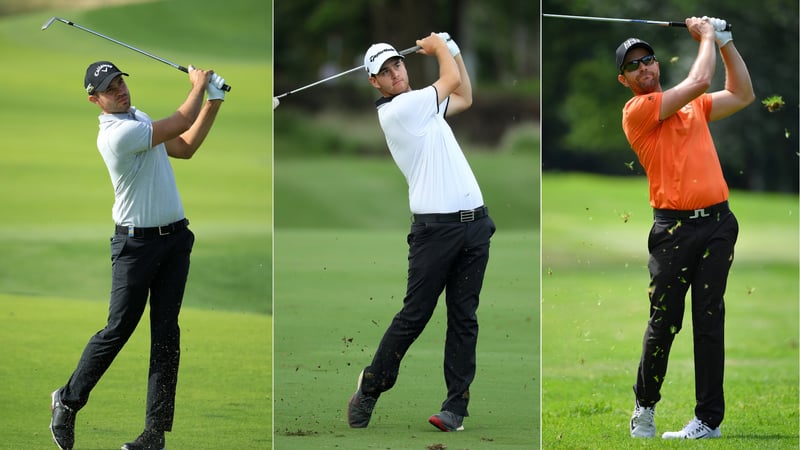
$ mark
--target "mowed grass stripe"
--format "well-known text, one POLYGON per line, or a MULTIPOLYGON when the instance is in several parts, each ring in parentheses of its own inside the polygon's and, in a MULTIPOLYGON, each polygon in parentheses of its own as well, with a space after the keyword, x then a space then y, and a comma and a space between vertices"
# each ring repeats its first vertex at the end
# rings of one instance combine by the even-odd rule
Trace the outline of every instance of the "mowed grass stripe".
MULTIPOLYGON (((291 157, 275 157, 275 228, 321 228, 404 229, 410 222, 407 182, 387 153, 386 158, 361 158, 350 156, 295 158, 291 157)), ((539 227, 539 213, 538 171, 536 155, 518 154, 503 151, 491 152, 467 152, 467 157, 481 187, 484 201, 499 229, 533 230, 539 227)), ((278 152, 291 152, 291 149, 281 148, 278 152)))

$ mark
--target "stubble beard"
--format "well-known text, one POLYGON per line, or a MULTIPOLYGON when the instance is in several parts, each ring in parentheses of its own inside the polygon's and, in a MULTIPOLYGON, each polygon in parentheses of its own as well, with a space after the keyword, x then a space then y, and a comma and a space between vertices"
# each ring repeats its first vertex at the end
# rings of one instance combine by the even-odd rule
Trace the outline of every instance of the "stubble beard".
POLYGON ((648 94, 659 90, 660 82, 658 74, 654 73, 648 73, 641 78, 650 77, 646 80, 638 79, 636 81, 638 86, 641 93, 648 94))

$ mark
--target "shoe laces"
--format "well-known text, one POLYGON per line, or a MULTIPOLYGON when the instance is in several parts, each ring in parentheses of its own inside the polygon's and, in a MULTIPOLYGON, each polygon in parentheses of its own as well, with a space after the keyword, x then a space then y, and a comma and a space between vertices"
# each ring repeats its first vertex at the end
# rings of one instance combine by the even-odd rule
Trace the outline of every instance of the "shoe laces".
POLYGON ((652 407, 645 407, 641 406, 637 403, 635 407, 634 416, 638 419, 644 418, 652 421, 654 419, 655 409, 652 407))
POLYGON ((689 438, 693 438, 699 435, 706 434, 710 432, 711 428, 695 417, 686 427, 686 436, 689 438))
POLYGON ((455 428, 457 428, 461 426, 463 422, 463 416, 458 415, 449 411, 444 411, 443 410, 442 415, 446 416, 450 421, 452 426, 455 428))

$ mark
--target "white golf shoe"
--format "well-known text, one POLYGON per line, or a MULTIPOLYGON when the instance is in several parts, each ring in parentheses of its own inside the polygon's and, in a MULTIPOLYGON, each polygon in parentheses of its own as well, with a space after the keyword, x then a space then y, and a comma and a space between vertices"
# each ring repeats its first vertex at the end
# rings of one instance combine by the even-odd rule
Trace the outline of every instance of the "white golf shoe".
POLYGON ((630 422, 630 433, 633 438, 650 438, 655 436, 656 430, 654 419, 655 412, 654 407, 641 407, 637 400, 630 422))
POLYGON ((663 439, 693 439, 716 438, 721 437, 720 427, 712 429, 701 421, 696 417, 694 417, 691 422, 682 429, 682 430, 674 432, 665 432, 662 436, 663 439))

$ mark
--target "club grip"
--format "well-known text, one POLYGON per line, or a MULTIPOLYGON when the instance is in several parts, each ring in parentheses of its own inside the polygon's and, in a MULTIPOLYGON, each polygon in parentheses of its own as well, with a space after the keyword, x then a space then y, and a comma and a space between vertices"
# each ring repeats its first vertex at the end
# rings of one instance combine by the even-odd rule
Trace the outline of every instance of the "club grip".
MULTIPOLYGON (((669 26, 674 27, 681 27, 686 28, 686 26, 685 22, 677 22, 671 21, 670 23, 669 21, 669 26)), ((730 23, 726 23, 726 28, 722 31, 730 31, 732 30, 732 26, 730 23)))
MULTIPOLYGON (((227 84, 223 84, 222 89, 223 90, 227 92, 230 92, 231 90, 231 86, 227 84)), ((189 71, 188 68, 178 65, 180 66, 177 66, 178 69, 186 73, 190 72, 189 71)))

